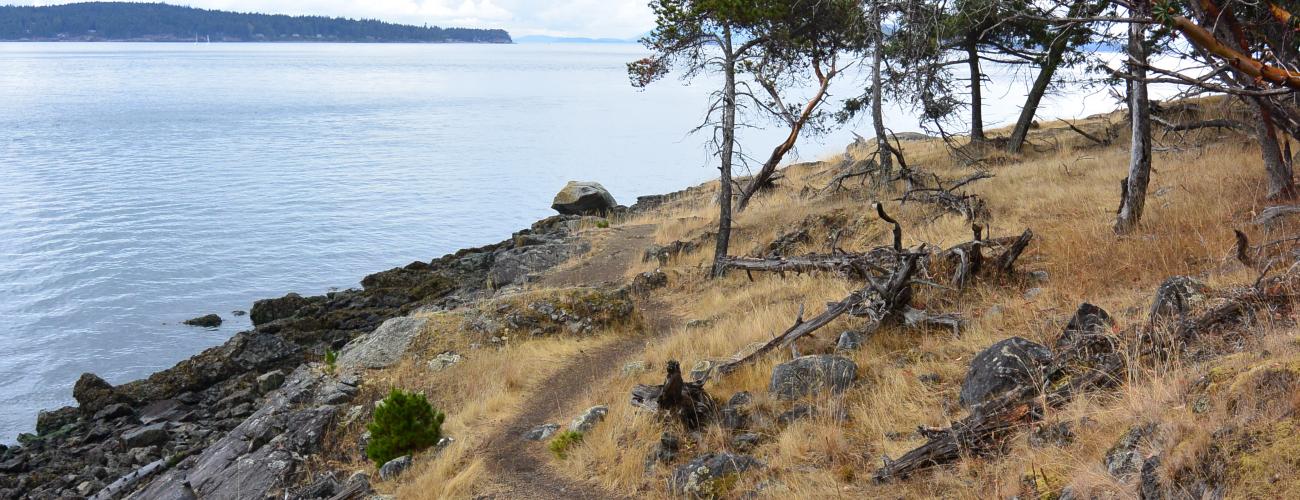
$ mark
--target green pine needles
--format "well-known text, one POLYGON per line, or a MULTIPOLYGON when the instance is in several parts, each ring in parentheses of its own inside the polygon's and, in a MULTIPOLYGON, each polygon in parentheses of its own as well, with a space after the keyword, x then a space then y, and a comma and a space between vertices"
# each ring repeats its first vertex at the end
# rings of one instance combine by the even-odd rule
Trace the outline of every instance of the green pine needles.
POLYGON ((435 445, 441 436, 441 426, 445 418, 445 414, 434 409, 423 394, 408 392, 394 388, 390 393, 375 409, 372 422, 366 427, 372 434, 366 448, 366 455, 377 466, 381 466, 389 461, 435 445))
POLYGON ((327 373, 332 374, 336 371, 336 364, 339 352, 331 349, 326 349, 324 357, 325 369, 327 373))
POLYGON ((567 430, 556 435, 548 445, 549 450, 559 459, 567 459, 570 449, 582 442, 583 438, 583 433, 577 431, 567 430))

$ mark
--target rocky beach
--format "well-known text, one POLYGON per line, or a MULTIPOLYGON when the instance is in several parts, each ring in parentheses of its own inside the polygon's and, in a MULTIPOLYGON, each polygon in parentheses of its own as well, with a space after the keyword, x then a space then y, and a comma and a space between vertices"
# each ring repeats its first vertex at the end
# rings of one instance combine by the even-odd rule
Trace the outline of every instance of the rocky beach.
MULTIPOLYGON (((366 369, 394 364, 426 322, 407 315, 460 308, 519 288, 542 273, 590 249, 576 234, 580 225, 609 224, 606 218, 579 213, 627 216, 663 201, 664 196, 645 196, 633 207, 615 206, 609 193, 595 183, 572 183, 557 196, 554 208, 563 213, 540 221, 500 242, 365 276, 359 288, 306 297, 296 294, 256 301, 249 311, 255 329, 237 334, 228 341, 147 378, 114 386, 92 373, 83 374, 72 390, 78 406, 40 412, 34 432, 22 434, 16 446, 0 447, 0 498, 257 498, 287 494, 304 479, 299 465, 319 449, 328 426, 345 417, 366 369), (323 363, 327 352, 341 352, 336 366, 323 363)), ((541 320, 514 315, 509 322, 549 328, 541 323, 590 330, 592 323, 633 314, 627 301, 612 314, 595 307, 577 308, 589 314, 557 314, 555 308, 535 308, 541 320)), ((296 498, 323 497, 297 491, 296 498)), ((586 300, 612 300, 599 295, 586 300)))

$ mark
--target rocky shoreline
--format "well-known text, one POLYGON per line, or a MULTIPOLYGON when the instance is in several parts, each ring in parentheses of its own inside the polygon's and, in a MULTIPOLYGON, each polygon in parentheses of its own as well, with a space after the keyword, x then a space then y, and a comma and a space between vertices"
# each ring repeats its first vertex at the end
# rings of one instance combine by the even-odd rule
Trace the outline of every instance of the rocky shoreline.
MULTIPOLYGON (((306 480, 298 466, 319 448, 326 430, 357 393, 361 380, 357 370, 325 370, 322 361, 328 351, 356 351, 371 333, 410 314, 454 309, 525 285, 544 271, 590 249, 576 234, 581 223, 603 220, 584 215, 558 215, 544 219, 498 243, 461 250, 427 262, 420 261, 364 277, 359 288, 308 297, 293 294, 257 301, 249 312, 254 328, 147 378, 115 386, 90 373, 83 374, 72 389, 78 406, 40 412, 34 433, 21 434, 17 446, 0 446, 0 498, 200 498, 321 497, 309 491, 289 491, 306 480)), ((642 196, 634 207, 612 207, 607 213, 623 214, 639 212, 669 199, 672 195, 642 196)), ((370 490, 363 477, 351 479, 348 490, 356 495, 370 490)))

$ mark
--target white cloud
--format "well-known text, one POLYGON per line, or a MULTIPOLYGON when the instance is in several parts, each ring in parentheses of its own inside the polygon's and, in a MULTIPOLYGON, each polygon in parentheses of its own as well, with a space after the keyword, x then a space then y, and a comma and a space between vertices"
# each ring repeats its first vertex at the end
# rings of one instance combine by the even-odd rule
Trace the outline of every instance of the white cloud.
MULTIPOLYGON (((646 0, 163 0, 172 3, 203 8, 252 12, 371 18, 403 23, 508 29, 512 35, 545 34, 549 35, 628 38, 637 36, 653 27, 653 18, 646 0)), ((74 1, 14 0, 0 2, 24 5, 44 5, 66 3, 74 1)))

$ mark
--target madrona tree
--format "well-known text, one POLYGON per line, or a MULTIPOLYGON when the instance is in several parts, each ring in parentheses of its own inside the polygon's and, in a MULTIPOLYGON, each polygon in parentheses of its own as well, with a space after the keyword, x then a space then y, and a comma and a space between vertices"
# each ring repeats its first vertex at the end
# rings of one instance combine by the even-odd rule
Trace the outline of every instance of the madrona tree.
POLYGON ((819 85, 825 85, 839 71, 834 59, 843 35, 836 14, 852 3, 835 0, 811 2, 804 0, 654 0, 650 4, 656 19, 655 28, 640 42, 652 51, 651 57, 629 63, 628 70, 633 85, 642 88, 676 70, 688 81, 705 74, 721 76, 720 87, 713 92, 701 129, 708 129, 717 154, 720 172, 719 223, 712 274, 718 276, 723 270, 721 263, 728 253, 732 221, 733 183, 732 172, 736 161, 738 100, 744 96, 752 103, 789 118, 790 138, 777 147, 769 159, 772 170, 790 148, 825 96, 815 96, 796 114, 779 101, 781 88, 795 70, 808 69, 818 75, 819 85), (759 86, 772 85, 767 99, 758 97, 741 81, 753 76, 759 77, 759 86))

